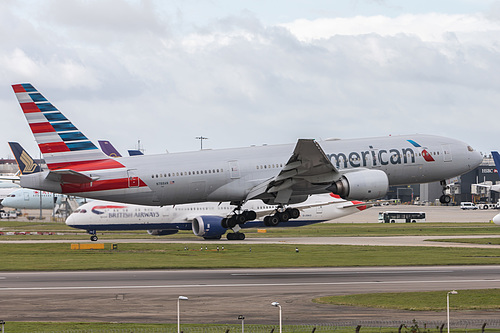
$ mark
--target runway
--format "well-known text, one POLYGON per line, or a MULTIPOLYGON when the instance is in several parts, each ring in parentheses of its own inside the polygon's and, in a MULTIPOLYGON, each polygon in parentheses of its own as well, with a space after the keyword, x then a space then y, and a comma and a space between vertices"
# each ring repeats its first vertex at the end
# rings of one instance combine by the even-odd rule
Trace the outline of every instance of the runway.
MULTIPOLYGON (((424 312, 371 309, 317 304, 310 301, 316 297, 356 293, 443 290, 443 301, 448 290, 500 288, 500 266, 439 266, 431 267, 272 269, 185 270, 159 271, 103 271, 69 272, 22 272, 0 273, 1 317, 6 321, 82 321, 171 323, 176 321, 176 308, 178 295, 188 296, 189 300, 182 303, 182 322, 201 323, 238 323, 237 316, 243 314, 247 324, 272 324, 276 322, 276 310, 270 303, 277 300, 283 306, 283 319, 285 324, 310 324, 358 321, 410 320, 414 319, 432 321, 445 320, 445 312, 424 312)), ((500 316, 500 310, 486 311, 454 311, 455 318, 496 322, 500 316)))

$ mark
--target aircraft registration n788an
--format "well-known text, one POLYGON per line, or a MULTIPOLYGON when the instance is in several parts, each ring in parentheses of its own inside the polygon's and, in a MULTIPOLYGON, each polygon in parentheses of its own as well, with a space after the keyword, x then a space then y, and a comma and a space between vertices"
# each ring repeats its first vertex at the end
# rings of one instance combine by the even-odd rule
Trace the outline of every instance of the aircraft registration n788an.
MULTIPOLYGON (((260 199, 268 204, 282 206, 307 200, 308 195, 328 192, 332 192, 347 200, 363 200, 379 198, 385 196, 389 185, 420 183, 440 181, 462 174, 478 166, 482 160, 481 155, 464 142, 445 137, 419 134, 344 140, 330 140, 318 142, 312 139, 300 139, 294 144, 272 145, 240 148, 115 158, 107 157, 53 105, 29 83, 13 85, 14 91, 45 160, 49 170, 34 174, 21 176, 21 186, 30 188, 85 197, 136 204, 158 206, 210 201, 229 201, 237 204, 239 209, 244 202, 253 199, 260 199)), ((255 213, 247 214, 237 213, 238 224, 255 218, 255 213)))

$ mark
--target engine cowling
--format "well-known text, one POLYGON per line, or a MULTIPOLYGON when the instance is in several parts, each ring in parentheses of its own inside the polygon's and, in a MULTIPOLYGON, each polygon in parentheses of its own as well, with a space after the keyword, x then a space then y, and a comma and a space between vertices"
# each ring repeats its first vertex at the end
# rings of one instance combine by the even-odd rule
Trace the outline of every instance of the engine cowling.
POLYGON ((388 192, 389 182, 386 173, 380 170, 361 170, 346 173, 337 181, 331 185, 328 189, 342 198, 348 200, 364 200, 377 199, 383 197, 388 192))
POLYGON ((170 235, 178 233, 178 230, 147 230, 148 234, 151 235, 159 236, 170 235))
POLYGON ((192 227, 193 233, 197 236, 202 237, 206 239, 220 239, 222 235, 226 233, 227 229, 222 227, 221 222, 223 217, 217 216, 199 216, 194 218, 192 222, 192 227))

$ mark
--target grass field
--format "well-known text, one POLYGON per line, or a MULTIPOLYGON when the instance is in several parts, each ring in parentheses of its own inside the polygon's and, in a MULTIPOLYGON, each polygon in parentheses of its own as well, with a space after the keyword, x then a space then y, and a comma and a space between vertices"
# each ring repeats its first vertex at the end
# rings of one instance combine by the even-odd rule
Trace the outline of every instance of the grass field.
MULTIPOLYGON (((380 293, 360 294, 322 297, 312 300, 315 302, 325 304, 345 305, 354 306, 420 311, 441 311, 446 310, 446 297, 447 291, 434 291, 430 292, 416 292, 394 293, 380 293)), ((457 294, 450 295, 450 309, 455 310, 499 309, 500 309, 500 289, 487 289, 485 290, 459 290, 457 294)))
POLYGON ((338 245, 310 245, 258 244, 248 245, 226 244, 224 250, 217 251, 217 245, 207 243, 202 246, 191 244, 123 243, 118 245, 118 250, 110 250, 111 244, 106 244, 107 250, 70 250, 70 243, 44 244, 8 244, 2 243, 0 249, 2 256, 2 271, 76 270, 155 269, 210 268, 311 267, 374 266, 450 265, 500 265, 500 249, 445 248, 435 247, 352 246, 338 245))
MULTIPOLYGON (((48 332, 52 333, 56 332, 79 333, 87 332, 98 333, 110 332, 119 333, 128 333, 132 332, 139 333, 151 332, 164 333, 177 333, 177 324, 145 324, 123 323, 61 323, 45 322, 35 323, 11 322, 6 325, 6 332, 12 333, 37 332, 48 332)), ((311 333, 315 328, 314 332, 319 333, 351 333, 355 332, 355 327, 330 326, 310 325, 283 325, 283 332, 294 333, 311 333)), ((184 324, 180 326, 184 333, 213 333, 236 332, 242 332, 241 324, 223 325, 208 325, 184 324)), ((439 327, 425 328, 425 323, 413 322, 411 320, 402 327, 400 332, 405 333, 429 333, 440 332, 439 327)), ((245 325, 245 332, 254 333, 269 333, 273 328, 275 332, 279 332, 279 325, 245 325)), ((398 332, 399 325, 392 327, 374 327, 362 326, 359 333, 393 333, 398 332)), ((480 328, 470 328, 453 328, 452 333, 471 333, 482 332, 480 328)), ((498 329, 490 329, 486 328, 484 332, 498 332, 498 329)))

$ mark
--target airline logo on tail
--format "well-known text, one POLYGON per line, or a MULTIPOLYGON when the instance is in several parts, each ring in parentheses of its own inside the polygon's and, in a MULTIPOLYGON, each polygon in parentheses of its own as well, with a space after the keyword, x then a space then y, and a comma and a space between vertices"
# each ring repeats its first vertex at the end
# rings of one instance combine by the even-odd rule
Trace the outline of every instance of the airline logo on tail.
POLYGON ((433 162, 435 161, 431 154, 428 152, 427 152, 426 148, 417 143, 413 140, 406 140, 410 143, 415 147, 418 148, 422 148, 421 153, 425 160, 425 161, 429 162, 433 162))
POLYGON ((25 166, 21 173, 25 174, 32 173, 37 168, 38 164, 34 162, 34 161, 23 149, 23 152, 21 154, 20 159, 24 164, 25 166))
POLYGON ((15 142, 9 142, 9 145, 13 153, 19 168, 21 174, 25 175, 40 172, 41 168, 39 164, 37 164, 34 160, 24 149, 19 143, 15 142))

